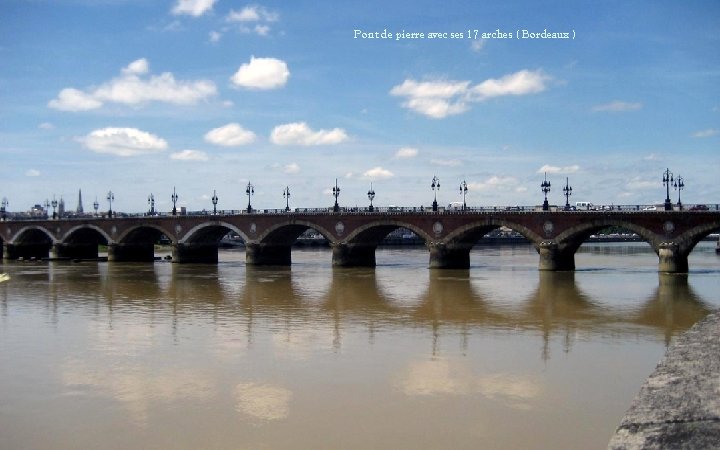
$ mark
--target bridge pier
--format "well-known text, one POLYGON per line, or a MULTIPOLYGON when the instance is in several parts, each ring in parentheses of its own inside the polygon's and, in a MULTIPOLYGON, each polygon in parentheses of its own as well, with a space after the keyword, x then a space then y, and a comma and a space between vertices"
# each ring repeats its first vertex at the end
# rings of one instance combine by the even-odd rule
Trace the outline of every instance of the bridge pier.
POLYGON ((129 262, 154 262, 154 243, 112 243, 108 245, 108 261, 129 262))
POLYGON ((87 244, 85 243, 57 243, 52 246, 52 252, 54 257, 59 258, 84 259, 98 259, 98 245, 94 243, 87 244))
POLYGON ((360 244, 355 244, 337 243, 332 245, 332 265, 338 267, 376 267, 375 253, 376 245, 360 244))
POLYGON ((428 246, 430 252, 429 267, 435 269, 469 269, 470 265, 470 257, 469 255, 472 245, 462 244, 456 244, 450 245, 439 243, 430 243, 428 246))
POLYGON ((540 257, 539 262, 539 270, 554 271, 571 271, 575 270, 574 252, 566 249, 560 249, 557 243, 549 241, 542 242, 536 247, 540 257))
POLYGON ((47 258, 50 253, 51 243, 29 243, 13 244, 5 243, 3 246, 3 258, 9 260, 16 260, 21 258, 26 259, 38 259, 47 258))
POLYGON ((287 245, 283 245, 260 243, 246 243, 245 247, 246 255, 246 265, 264 265, 287 266, 291 265, 291 246, 287 245))
POLYGON ((659 272, 670 273, 687 273, 689 268, 688 263, 688 256, 680 252, 678 244, 671 242, 660 244, 658 248, 659 263, 658 270, 659 272))
POLYGON ((218 246, 214 243, 209 244, 205 243, 174 243, 172 246, 172 263, 201 263, 216 264, 218 261, 218 246))

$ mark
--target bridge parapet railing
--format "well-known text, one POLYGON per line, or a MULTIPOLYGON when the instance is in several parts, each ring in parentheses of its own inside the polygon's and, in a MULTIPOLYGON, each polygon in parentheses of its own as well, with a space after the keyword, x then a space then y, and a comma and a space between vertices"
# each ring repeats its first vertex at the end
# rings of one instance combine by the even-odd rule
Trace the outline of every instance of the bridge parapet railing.
MULTIPOLYGON (((540 205, 526 206, 470 206, 465 208, 449 207, 439 207, 437 211, 433 211, 431 207, 387 206, 373 207, 372 211, 367 207, 340 207, 336 213, 332 207, 298 208, 291 208, 288 212, 285 208, 242 210, 219 210, 215 213, 206 210, 194 211, 185 211, 175 216, 213 217, 217 218, 242 215, 291 215, 295 214, 312 215, 336 214, 341 215, 395 215, 410 214, 433 215, 447 215, 507 213, 527 214, 540 212, 544 212, 540 205)), ((637 205, 597 205, 590 208, 574 208, 567 209, 562 205, 552 205, 547 213, 561 212, 581 214, 591 212, 645 213, 658 212, 666 212, 663 205, 651 204, 637 205)), ((58 219, 67 220, 113 219, 130 218, 163 218, 174 217, 171 212, 156 212, 152 214, 147 212, 135 213, 114 212, 112 218, 108 218, 106 214, 86 214, 82 215, 70 214, 65 215, 58 219)), ((675 204, 671 212, 693 213, 710 212, 720 212, 720 204, 685 204, 680 207, 675 204)), ((51 218, 35 214, 6 212, 6 216, 2 221, 47 221, 51 218)))

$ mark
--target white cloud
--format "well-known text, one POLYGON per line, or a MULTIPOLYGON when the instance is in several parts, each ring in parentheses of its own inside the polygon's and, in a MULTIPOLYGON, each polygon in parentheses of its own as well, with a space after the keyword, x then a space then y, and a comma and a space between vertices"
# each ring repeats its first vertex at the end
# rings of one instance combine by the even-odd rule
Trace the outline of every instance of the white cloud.
POLYGON ((206 152, 195 150, 187 149, 179 152, 173 153, 169 157, 174 160, 189 161, 207 161, 209 158, 206 152))
POLYGON ((270 31, 270 27, 267 25, 263 25, 257 24, 254 28, 255 33, 261 36, 266 36, 268 35, 270 31))
POLYGON ((472 182, 468 183, 468 189, 471 190, 485 191, 492 190, 505 190, 513 188, 518 189, 518 181, 516 178, 508 176, 492 176, 485 181, 477 182, 472 182))
POLYGON ((255 133, 245 129, 240 125, 236 123, 232 123, 213 129, 204 135, 204 139, 208 142, 216 145, 225 146, 241 146, 249 144, 255 141, 256 137, 255 133))
POLYGON ((221 39, 222 35, 220 32, 214 31, 210 31, 208 37, 210 42, 215 43, 219 42, 221 39))
POLYGON ((637 102, 633 103, 616 100, 609 103, 594 106, 592 110, 596 112, 622 112, 633 111, 638 110, 642 108, 642 103, 637 102))
POLYGON ((574 165, 562 167, 547 165, 543 165, 536 173, 540 174, 544 173, 555 174, 568 174, 575 173, 581 168, 577 165, 574 165))
POLYGON ((196 17, 201 16, 207 12, 211 11, 216 0, 178 0, 171 12, 176 15, 190 15, 196 17))
POLYGON ((388 179, 393 177, 394 175, 392 172, 381 167, 375 167, 363 173, 363 178, 372 180, 383 179, 388 179))
POLYGON ((48 104, 48 106, 54 109, 65 111, 82 111, 96 109, 102 106, 102 102, 96 99, 91 95, 73 88, 65 88, 60 91, 57 98, 52 100, 48 104))
POLYGON ((471 50, 475 52, 480 52, 484 47, 487 41, 486 39, 476 39, 478 40, 473 40, 471 44, 471 50))
POLYGON ((67 111, 82 111, 100 108, 105 103, 116 103, 135 106, 154 101, 175 104, 194 104, 209 97, 216 95, 217 91, 213 82, 205 80, 191 81, 177 81, 172 73, 166 72, 160 75, 147 78, 142 78, 148 71, 148 61, 143 58, 132 62, 126 67, 122 69, 120 76, 102 84, 96 88, 85 91, 72 88, 63 89, 59 94, 58 98, 50 101, 47 106, 55 109, 67 111))
POLYGON ((497 79, 488 79, 472 87, 470 81, 432 81, 420 82, 407 78, 403 83, 392 88, 390 94, 394 96, 405 97, 406 101, 401 105, 406 108, 435 119, 440 119, 452 115, 460 114, 469 110, 469 104, 475 102, 481 102, 491 98, 510 95, 525 95, 538 93, 545 90, 548 82, 552 78, 539 71, 522 70, 497 79))
POLYGON ((706 129, 699 131, 695 132, 692 136, 696 138, 702 138, 711 137, 720 134, 720 130, 716 129, 706 129))
POLYGON ((534 71, 523 70, 512 74, 509 74, 499 79, 490 79, 486 80, 472 88, 472 94, 477 96, 480 101, 490 98, 509 95, 527 95, 541 92, 546 89, 546 83, 551 78, 539 71, 534 71))
POLYGON ((632 191, 639 190, 643 190, 658 189, 659 185, 658 181, 652 181, 645 179, 640 178, 642 177, 634 177, 625 185, 627 189, 632 191))
POLYGON ((295 174, 300 172, 300 166, 295 163, 291 163, 286 165, 283 167, 283 173, 288 174, 295 174))
POLYGON ((347 139, 347 134, 343 129, 337 128, 330 130, 312 131, 305 122, 296 122, 277 126, 273 130, 270 137, 271 142, 277 145, 300 145, 305 146, 328 145, 339 144, 347 139))
POLYGON ((109 154, 120 156, 133 156, 154 153, 164 151, 168 145, 165 140, 154 135, 134 128, 110 128, 97 129, 93 131, 86 136, 77 139, 87 148, 98 153, 109 154))
POLYGON ((287 65, 284 61, 273 58, 256 58, 252 56, 250 62, 242 64, 238 70, 231 78, 234 85, 245 88, 263 90, 274 89, 282 87, 286 84, 290 74, 287 65))
POLYGON ((127 67, 123 68, 121 72, 126 75, 140 75, 148 73, 149 69, 149 64, 146 58, 142 58, 131 62, 127 67))
POLYGON ((37 177, 41 175, 40 171, 34 169, 30 169, 25 172, 25 176, 30 177, 37 177))
POLYGON ((225 19, 229 22, 256 22, 260 21, 273 22, 277 21, 279 17, 277 13, 256 5, 248 6, 239 11, 231 10, 225 19))
POLYGON ((419 152, 418 149, 409 147, 401 147, 395 154, 394 158, 397 159, 408 159, 413 158, 417 156, 419 152))
POLYGON ((39 130, 40 129, 45 130, 51 130, 55 128, 55 127, 52 123, 46 122, 44 122, 38 125, 39 130))
POLYGON ((451 167, 456 167, 461 165, 462 163, 463 162, 457 159, 432 159, 430 162, 433 164, 442 166, 451 167))

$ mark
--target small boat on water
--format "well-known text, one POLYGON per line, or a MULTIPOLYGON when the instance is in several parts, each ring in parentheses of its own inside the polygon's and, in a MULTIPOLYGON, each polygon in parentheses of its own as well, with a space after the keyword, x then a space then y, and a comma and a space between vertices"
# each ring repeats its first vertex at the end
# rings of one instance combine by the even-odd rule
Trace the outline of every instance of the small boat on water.
POLYGON ((3 282, 10 280, 10 276, 8 274, 2 273, 0 275, 0 283, 3 282))

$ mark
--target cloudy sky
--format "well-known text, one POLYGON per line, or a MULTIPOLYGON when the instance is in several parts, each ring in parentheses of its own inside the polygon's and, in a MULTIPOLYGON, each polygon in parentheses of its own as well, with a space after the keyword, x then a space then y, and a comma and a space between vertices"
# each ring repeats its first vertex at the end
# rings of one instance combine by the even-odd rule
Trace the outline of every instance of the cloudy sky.
POLYGON ((529 205, 542 203, 540 185, 545 172, 552 185, 550 202, 564 204, 562 189, 567 176, 573 189, 572 201, 623 204, 663 202, 662 172, 667 168, 684 178, 683 202, 720 203, 720 22, 720 3, 715 0, 665 1, 427 1, 264 1, 257 3, 229 0, 2 0, 0 12, 0 196, 7 197, 10 211, 28 210, 30 206, 61 195, 72 209, 81 188, 87 211, 96 197, 106 210, 105 196, 112 189, 117 211, 146 211, 148 194, 154 194, 159 210, 170 210, 173 186, 178 190, 179 204, 193 210, 212 209, 210 199, 215 189, 221 210, 246 207, 245 185, 255 185, 254 208, 284 208, 283 189, 289 186, 292 207, 330 206, 336 177, 341 190, 339 201, 342 206, 368 205, 366 194, 372 181, 377 205, 430 205, 432 177, 440 178, 439 203, 460 201, 459 184, 467 181, 469 205, 529 205))

